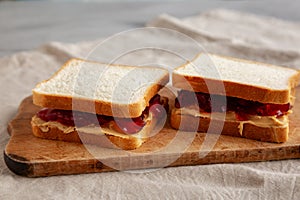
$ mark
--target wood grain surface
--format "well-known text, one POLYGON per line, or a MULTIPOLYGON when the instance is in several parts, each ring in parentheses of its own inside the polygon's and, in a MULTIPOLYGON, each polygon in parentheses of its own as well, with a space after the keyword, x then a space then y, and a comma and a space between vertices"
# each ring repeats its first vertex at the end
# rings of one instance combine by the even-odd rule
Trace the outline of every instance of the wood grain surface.
POLYGON ((9 123, 8 128, 11 137, 4 151, 4 158, 7 165, 10 170, 17 174, 30 177, 50 176, 55 175, 89 173, 125 170, 157 168, 191 165, 211 164, 218 163, 233 163, 300 158, 300 132, 299 128, 300 110, 300 88, 297 88, 298 97, 290 117, 290 136, 287 142, 280 144, 262 142, 241 138, 213 134, 178 132, 167 125, 158 133, 153 136, 137 150, 130 151, 126 151, 119 149, 113 149, 103 148, 92 145, 88 145, 43 139, 37 138, 32 134, 30 122, 31 118, 40 108, 32 104, 32 96, 25 98, 20 105, 18 113, 13 120, 9 123))

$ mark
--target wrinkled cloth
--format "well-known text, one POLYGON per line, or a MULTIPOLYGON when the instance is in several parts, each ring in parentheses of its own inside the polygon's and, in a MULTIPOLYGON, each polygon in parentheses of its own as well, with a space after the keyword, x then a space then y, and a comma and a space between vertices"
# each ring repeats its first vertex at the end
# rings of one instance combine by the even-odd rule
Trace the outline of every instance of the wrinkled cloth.
MULTIPOLYGON (((0 58, 1 69, 0 90, 1 90, 0 103, 2 116, 0 120, 0 147, 4 150, 9 138, 6 128, 8 123, 17 112, 18 106, 22 99, 31 94, 31 90, 38 82, 48 78, 66 61, 72 57, 76 57, 104 62, 134 65, 155 65, 164 67, 170 70, 193 58, 199 52, 207 52, 266 62, 298 69, 300 68, 300 24, 267 17, 227 10, 215 10, 195 16, 180 19, 164 14, 147 23, 146 27, 117 34, 109 38, 71 44, 52 42, 30 51, 22 52, 13 55, 0 58)), ((41 178, 27 178, 16 175, 9 171, 5 164, 1 153, 0 164, 0 199, 144 199, 300 199, 300 159, 264 162, 204 165, 196 166, 187 166, 149 170, 143 170, 47 177, 41 178)))

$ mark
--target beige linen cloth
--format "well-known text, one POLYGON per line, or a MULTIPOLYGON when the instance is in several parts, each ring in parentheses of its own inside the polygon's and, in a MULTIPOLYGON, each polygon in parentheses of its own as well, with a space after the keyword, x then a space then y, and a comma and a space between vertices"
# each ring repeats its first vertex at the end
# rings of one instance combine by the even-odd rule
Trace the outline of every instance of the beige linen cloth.
MULTIPOLYGON (((283 21, 277 19, 232 11, 224 10, 215 10, 181 20, 168 15, 162 15, 147 24, 147 26, 173 29, 179 32, 168 31, 164 29, 140 29, 118 35, 109 39, 75 44, 66 44, 54 42, 44 45, 32 51, 22 52, 0 59, 0 71, 1 75, 0 84, 1 132, 0 143, 2 151, 9 139, 6 129, 7 123, 16 113, 20 101, 25 97, 31 94, 31 90, 37 82, 47 78, 51 75, 68 59, 72 57, 88 58, 105 62, 110 61, 126 64, 148 65, 153 64, 173 68, 184 62, 185 59, 191 59, 199 50, 277 64, 300 69, 300 24, 283 21), (199 45, 195 45, 195 40, 199 45)), ((189 166, 159 169, 151 171, 118 172, 60 176, 41 178, 28 178, 18 176, 9 171, 4 162, 1 153, 0 164, 0 199, 162 199, 300 199, 300 159, 279 161, 233 164, 221 164, 197 166, 189 166)))

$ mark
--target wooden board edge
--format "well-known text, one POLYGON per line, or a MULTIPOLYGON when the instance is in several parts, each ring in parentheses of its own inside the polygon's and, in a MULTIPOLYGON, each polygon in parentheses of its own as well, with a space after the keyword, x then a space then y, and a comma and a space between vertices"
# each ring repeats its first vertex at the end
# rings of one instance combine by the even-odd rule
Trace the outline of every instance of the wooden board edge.
POLYGON ((32 177, 33 175, 33 165, 29 163, 26 159, 16 155, 12 154, 7 154, 5 150, 4 149, 3 155, 4 153, 4 160, 9 170, 18 175, 28 177, 32 177))
POLYGON ((40 163, 39 162, 31 163, 24 158, 13 154, 8 154, 4 150, 4 160, 9 170, 17 175, 30 178, 47 177, 51 176, 64 175, 73 175, 93 173, 119 171, 105 165, 96 159, 92 159, 86 160, 82 163, 78 163, 77 161, 70 161, 60 162, 59 167, 56 162, 40 163), (47 168, 50 170, 43 170, 47 168))
POLYGON ((26 107, 24 105, 26 101, 32 101, 32 95, 28 95, 30 96, 27 96, 21 101, 17 110, 15 114, 8 123, 7 125, 7 129, 8 133, 10 136, 10 138, 13 134, 13 124, 14 124, 17 119, 18 121, 19 116, 22 114, 22 110, 26 107))
POLYGON ((19 114, 19 111, 17 111, 17 112, 9 122, 8 121, 7 127, 7 131, 10 137, 12 137, 13 133, 13 124, 14 122, 17 118, 19 114))
POLYGON ((22 176, 34 178, 41 177, 46 177, 60 175, 73 175, 93 173, 106 172, 126 171, 135 170, 160 169, 173 167, 203 165, 213 164, 234 163, 260 162, 265 161, 270 161, 283 160, 281 156, 287 156, 283 159, 295 159, 300 158, 300 146, 292 146, 285 150, 280 148, 275 150, 271 148, 267 150, 267 154, 264 154, 260 148, 255 151, 250 150, 246 151, 237 150, 230 153, 210 151, 207 155, 201 158, 198 152, 186 152, 173 162, 165 166, 161 165, 154 166, 153 163, 156 163, 156 158, 152 157, 143 167, 136 168, 128 167, 121 169, 115 169, 105 165, 99 160, 97 158, 84 160, 80 164, 76 161, 68 161, 60 162, 59 167, 56 162, 40 163, 36 162, 34 163, 30 163, 24 158, 15 155, 7 154, 4 150, 4 160, 9 169, 14 173, 22 176), (185 161, 189 159, 189 163, 185 161))
POLYGON ((254 149, 256 150, 250 149, 241 150, 239 149, 227 152, 225 151, 220 152, 212 151, 208 152, 204 157, 200 157, 198 152, 191 152, 184 154, 179 158, 167 167, 172 167, 183 166, 182 163, 187 160, 191 160, 189 161, 188 166, 196 165, 219 164, 228 163, 226 164, 235 163, 261 162, 272 161, 284 160, 291 159, 300 159, 300 146, 296 145, 284 148, 254 149))

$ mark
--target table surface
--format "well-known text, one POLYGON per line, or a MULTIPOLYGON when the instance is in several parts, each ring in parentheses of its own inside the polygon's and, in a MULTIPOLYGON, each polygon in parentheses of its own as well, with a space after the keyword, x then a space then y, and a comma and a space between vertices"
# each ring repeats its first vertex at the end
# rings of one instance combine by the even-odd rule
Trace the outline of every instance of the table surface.
POLYGON ((142 27, 150 20, 163 13, 169 14, 179 18, 190 16, 215 8, 223 8, 232 9, 276 17, 287 20, 296 21, 300 21, 300 12, 298 11, 300 6, 300 1, 290 0, 262 0, 258 1, 246 0, 227 1, 223 0, 179 1, 166 0, 162 1, 153 0, 141 1, 118 1, 109 2, 105 1, 89 2, 65 2, 61 3, 50 1, 20 1, 16 2, 10 1, 0 1, 0 57, 20 51, 28 50, 50 41, 71 42, 87 41, 109 36, 118 32, 138 27, 142 27))

